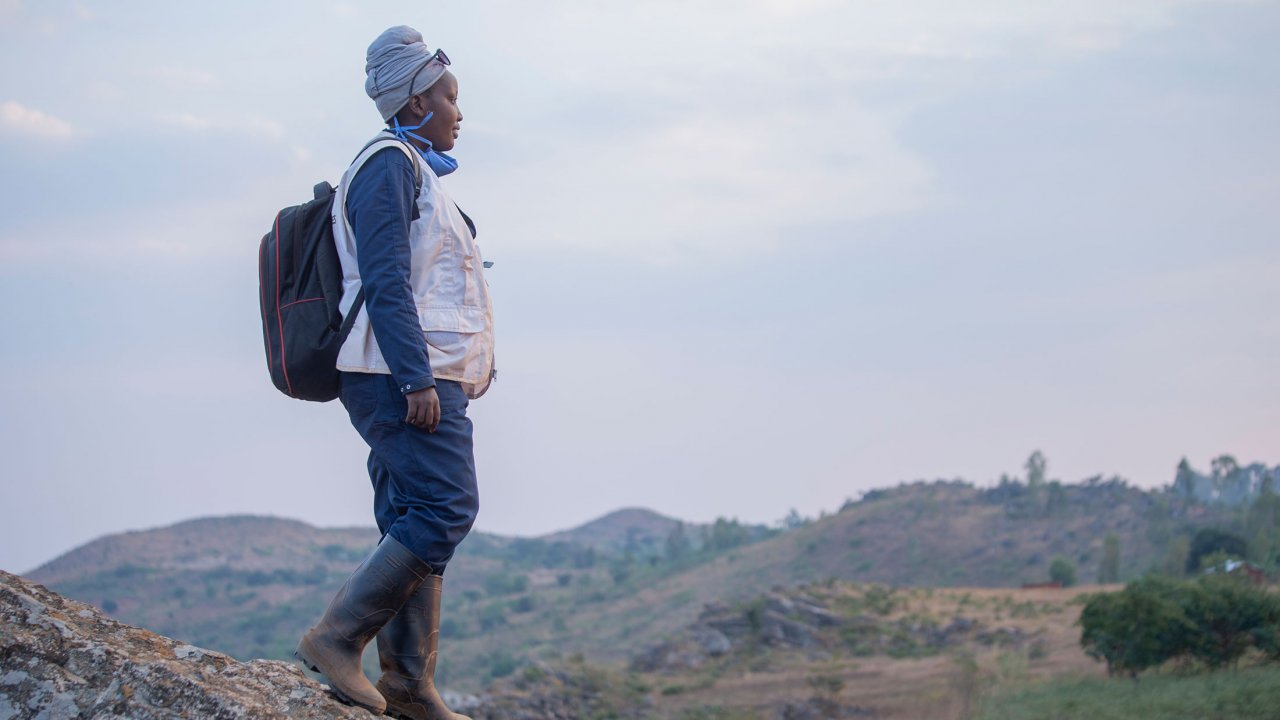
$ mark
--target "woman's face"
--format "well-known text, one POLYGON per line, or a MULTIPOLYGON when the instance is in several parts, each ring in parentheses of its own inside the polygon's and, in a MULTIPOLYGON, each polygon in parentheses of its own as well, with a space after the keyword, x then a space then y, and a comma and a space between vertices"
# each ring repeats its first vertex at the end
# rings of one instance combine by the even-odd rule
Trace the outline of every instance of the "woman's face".
POLYGON ((447 72, 421 96, 424 100, 423 117, 429 112, 433 114, 419 133, 431 141, 433 148, 439 151, 447 151, 453 149, 460 130, 460 123, 463 117, 458 105, 458 83, 456 78, 451 72, 447 72))

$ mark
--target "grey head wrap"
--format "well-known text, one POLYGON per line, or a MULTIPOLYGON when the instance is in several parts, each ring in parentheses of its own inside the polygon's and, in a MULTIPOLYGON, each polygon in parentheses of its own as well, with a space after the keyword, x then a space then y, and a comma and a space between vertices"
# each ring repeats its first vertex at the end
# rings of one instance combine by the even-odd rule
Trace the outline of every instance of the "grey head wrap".
POLYGON ((434 53, 428 49, 421 34, 412 28, 404 25, 387 28, 369 47, 367 53, 365 91, 375 102, 384 121, 389 121, 413 96, 423 92, 437 81, 445 72, 445 65, 439 62, 431 62, 434 53))

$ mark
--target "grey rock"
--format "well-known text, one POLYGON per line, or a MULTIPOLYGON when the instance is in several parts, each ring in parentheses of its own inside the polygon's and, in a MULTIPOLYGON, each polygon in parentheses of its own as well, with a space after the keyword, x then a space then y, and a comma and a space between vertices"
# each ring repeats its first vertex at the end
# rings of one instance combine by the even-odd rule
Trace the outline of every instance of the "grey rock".
POLYGON ((732 643, 726 635, 712 627, 704 625, 696 625, 690 630, 691 637, 706 654, 711 657, 719 657, 729 652, 732 648, 732 643))
POLYGON ((341 704, 320 684, 308 678, 299 667, 284 662, 257 660, 247 663, 117 622, 89 606, 66 599, 43 587, 0 570, 0 716, 0 720, 66 720, 90 717, 99 720, 170 720, 174 718, 199 718, 206 720, 366 719, 376 717, 363 710, 341 704))
POLYGON ((760 636, 768 644, 806 648, 815 645, 817 641, 812 628, 804 623, 793 620, 773 611, 767 610, 761 616, 760 636))
POLYGON ((784 615, 789 615, 795 611, 795 603, 789 598, 774 592, 765 595, 765 609, 784 615))
POLYGON ((974 636, 976 640, 984 645, 1002 647, 1020 647, 1035 635, 1026 632, 1016 627, 999 627, 992 630, 980 632, 974 636))
POLYGON ((805 622, 820 627, 834 627, 841 623, 840 616, 829 610, 813 603, 798 601, 795 605, 797 615, 805 622))
POLYGON ((747 637, 752 634, 754 628, 751 620, 746 614, 738 613, 724 616, 710 617, 704 616, 702 622, 721 633, 731 640, 739 640, 747 637))

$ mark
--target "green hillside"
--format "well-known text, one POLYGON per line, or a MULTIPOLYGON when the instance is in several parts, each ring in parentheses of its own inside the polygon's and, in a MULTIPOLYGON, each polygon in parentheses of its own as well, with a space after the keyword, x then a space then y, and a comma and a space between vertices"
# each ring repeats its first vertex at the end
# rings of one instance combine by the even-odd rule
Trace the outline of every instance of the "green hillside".
MULTIPOLYGON (((787 530, 744 525, 727 519, 699 527, 643 510, 620 511, 576 529, 540 538, 511 538, 475 533, 462 544, 446 578, 441 679, 445 686, 472 691, 533 661, 581 654, 594 661, 621 664, 693 623, 708 603, 743 602, 777 586, 791 587, 830 579, 904 587, 1011 587, 1048 580, 1052 561, 1071 566, 1082 583, 1099 578, 1111 546, 1113 581, 1135 577, 1152 568, 1181 572, 1196 529, 1213 526, 1253 539, 1251 553, 1272 564, 1280 535, 1244 507, 1201 503, 1168 490, 1142 491, 1117 480, 1094 479, 1077 485, 1007 481, 986 490, 958 481, 908 484, 872 492, 817 520, 792 522, 787 530)), ((104 537, 31 572, 31 578, 70 597, 95 604, 121 620, 241 658, 289 658, 298 637, 317 618, 335 589, 378 539, 371 528, 322 529, 279 518, 231 517, 195 520, 170 527, 104 537)))

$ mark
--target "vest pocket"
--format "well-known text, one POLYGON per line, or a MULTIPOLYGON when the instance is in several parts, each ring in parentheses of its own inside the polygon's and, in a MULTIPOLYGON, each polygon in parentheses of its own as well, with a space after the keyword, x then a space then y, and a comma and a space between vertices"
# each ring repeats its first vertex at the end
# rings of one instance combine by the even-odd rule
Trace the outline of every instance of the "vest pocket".
POLYGON ((484 307, 452 306, 418 306, 418 312, 421 328, 426 332, 439 331, 469 334, 484 332, 486 324, 486 315, 484 307))

